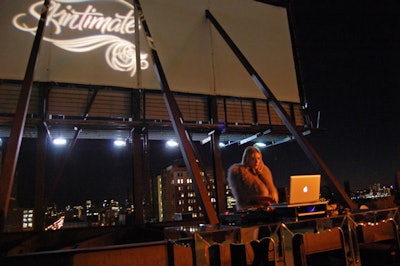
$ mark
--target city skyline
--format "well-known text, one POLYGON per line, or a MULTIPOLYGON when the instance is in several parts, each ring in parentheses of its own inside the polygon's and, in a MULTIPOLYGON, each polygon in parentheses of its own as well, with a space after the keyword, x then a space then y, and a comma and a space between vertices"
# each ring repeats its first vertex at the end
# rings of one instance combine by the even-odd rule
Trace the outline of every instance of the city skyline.
MULTIPOLYGON (((61 177, 53 200, 48 201, 62 205, 83 203, 86 199, 98 200, 115 198, 121 202, 127 199, 132 200, 132 164, 128 146, 123 149, 112 147, 111 141, 91 141, 92 145, 77 144, 73 161, 67 164, 66 171, 61 177), (101 154, 101 160, 96 154, 101 154)), ((276 187, 287 187, 290 175, 308 173, 317 173, 318 171, 306 157, 295 142, 290 142, 262 150, 264 161, 272 170, 276 187)), ((34 159, 35 140, 27 140, 31 145, 25 143, 21 153, 21 161, 25 162, 15 181, 19 193, 18 199, 25 208, 33 204, 34 190, 34 163, 34 159)), ((153 177, 161 172, 167 167, 173 164, 175 160, 182 158, 178 148, 172 149, 167 148, 163 142, 153 143, 149 145, 152 154, 157 153, 156 159, 151 161, 151 170, 153 177)), ((344 182, 348 182, 352 191, 367 189, 374 183, 380 183, 384 186, 395 185, 395 172, 394 175, 381 178, 368 178, 362 179, 362 183, 350 178, 339 180, 344 187, 344 182)), ((47 155, 53 158, 48 161, 50 165, 47 180, 46 199, 54 181, 54 175, 63 152, 66 148, 50 147, 47 155)), ((227 149, 222 149, 222 159, 225 172, 231 164, 239 162, 245 145, 239 146, 235 145, 227 149)), ((209 148, 203 146, 202 158, 211 158, 209 148)), ((321 185, 326 185, 330 186, 329 181, 323 178, 321 185)), ((210 166, 209 160, 206 164, 210 166)))

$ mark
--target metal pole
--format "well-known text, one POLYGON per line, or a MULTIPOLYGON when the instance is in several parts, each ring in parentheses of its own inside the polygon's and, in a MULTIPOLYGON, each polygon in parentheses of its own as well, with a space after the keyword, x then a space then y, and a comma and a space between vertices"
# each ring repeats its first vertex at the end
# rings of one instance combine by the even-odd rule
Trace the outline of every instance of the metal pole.
POLYGON ((143 154, 143 147, 141 138, 141 134, 140 130, 135 128, 133 131, 133 145, 132 149, 133 157, 133 168, 134 178, 133 182, 134 208, 134 218, 135 224, 144 224, 144 215, 143 200, 144 196, 143 179, 143 165, 144 161, 143 154))
POLYGON ((319 156, 318 154, 304 136, 297 129, 294 123, 274 95, 259 75, 232 40, 222 27, 210 12, 209 10, 205 10, 206 16, 211 22, 229 46, 253 79, 256 84, 263 93, 266 98, 270 100, 273 107, 276 112, 283 121, 288 129, 297 141, 300 146, 308 157, 315 165, 320 166, 330 179, 333 184, 336 188, 343 199, 350 208, 355 209, 356 205, 349 197, 327 166, 319 156))
POLYGON ((135 0, 136 10, 140 13, 135 15, 139 15, 148 40, 152 55, 155 71, 157 75, 163 92, 164 98, 174 130, 179 139, 180 148, 187 168, 190 175, 192 177, 195 184, 196 191, 202 205, 202 208, 205 212, 205 217, 208 223, 215 225, 219 223, 218 217, 209 197, 207 189, 203 181, 203 177, 202 173, 206 172, 201 170, 197 161, 200 158, 196 158, 188 132, 186 131, 183 123, 183 119, 176 101, 171 90, 170 89, 154 44, 149 29, 145 20, 143 14, 139 1, 135 0))
POLYGON ((41 42, 46 21, 48 8, 51 0, 45 0, 41 12, 41 16, 38 25, 30 56, 26 70, 24 79, 18 102, 13 124, 5 155, 4 164, 0 178, 0 230, 3 230, 7 216, 9 204, 17 162, 25 124, 28 107, 32 90, 33 78, 41 42))

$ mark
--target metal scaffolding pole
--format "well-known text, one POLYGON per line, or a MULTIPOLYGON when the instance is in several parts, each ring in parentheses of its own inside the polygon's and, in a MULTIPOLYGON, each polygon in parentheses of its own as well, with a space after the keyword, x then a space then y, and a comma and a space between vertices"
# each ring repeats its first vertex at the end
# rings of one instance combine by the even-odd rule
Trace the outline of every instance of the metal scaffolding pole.
POLYGON ((50 0, 45 0, 44 3, 39 21, 25 74, 17 106, 13 124, 8 142, 2 171, 0 177, 0 230, 3 230, 7 216, 9 204, 17 162, 25 124, 28 107, 32 90, 33 78, 35 70, 41 42, 47 17, 47 13, 50 2, 50 0))
POLYGON ((270 100, 273 107, 276 112, 282 120, 287 128, 296 140, 307 156, 315 165, 320 167, 327 175, 347 205, 352 209, 356 209, 356 204, 352 201, 343 188, 339 183, 336 178, 327 166, 301 132, 297 130, 296 126, 275 96, 246 58, 225 31, 209 10, 205 11, 207 17, 243 65, 246 69, 253 80, 266 97, 266 98, 270 100))
POLYGON ((183 118, 180 112, 178 105, 170 88, 164 72, 157 52, 154 43, 152 43, 152 38, 141 8, 139 1, 135 0, 136 16, 139 15, 148 40, 152 55, 155 71, 158 77, 168 111, 175 133, 178 137, 181 151, 187 168, 190 175, 193 179, 198 197, 200 197, 202 208, 205 212, 205 217, 207 222, 214 225, 219 223, 218 217, 209 197, 208 192, 203 180, 204 179, 202 173, 206 173, 199 166, 197 160, 201 159, 195 156, 196 152, 193 150, 193 146, 191 144, 191 140, 189 135, 185 128, 183 118))

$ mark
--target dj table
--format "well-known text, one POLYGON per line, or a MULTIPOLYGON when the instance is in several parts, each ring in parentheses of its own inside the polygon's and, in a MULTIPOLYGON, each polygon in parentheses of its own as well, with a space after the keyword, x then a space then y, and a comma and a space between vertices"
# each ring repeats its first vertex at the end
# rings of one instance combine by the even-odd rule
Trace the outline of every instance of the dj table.
POLYGON ((306 219, 318 218, 323 217, 327 217, 327 207, 328 201, 323 202, 288 205, 277 205, 273 207, 260 208, 243 212, 233 212, 220 214, 220 220, 221 224, 226 225, 237 225, 237 226, 253 224, 264 223, 279 222, 294 221, 298 221, 306 219))

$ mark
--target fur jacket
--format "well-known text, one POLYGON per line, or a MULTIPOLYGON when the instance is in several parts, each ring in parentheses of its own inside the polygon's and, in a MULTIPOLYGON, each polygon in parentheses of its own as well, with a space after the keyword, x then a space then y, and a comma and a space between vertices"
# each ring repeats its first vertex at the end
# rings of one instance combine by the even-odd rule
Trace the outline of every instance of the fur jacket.
POLYGON ((270 170, 264 163, 259 171, 255 171, 249 167, 239 163, 231 166, 228 170, 228 174, 227 179, 228 183, 231 188, 232 193, 236 200, 236 210, 241 211, 259 206, 260 204, 255 202, 255 197, 267 197, 271 198, 273 202, 278 202, 278 193, 273 181, 272 175, 270 170))

